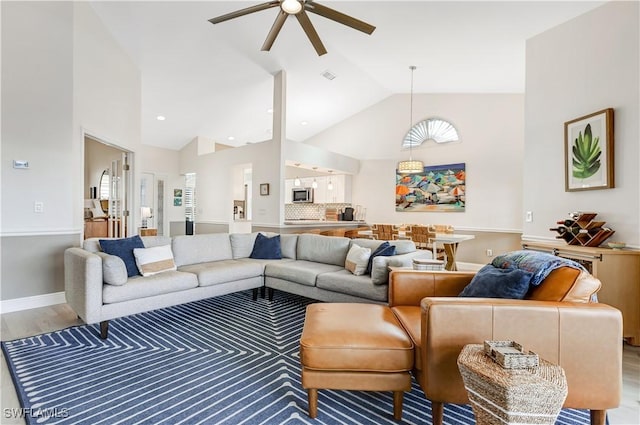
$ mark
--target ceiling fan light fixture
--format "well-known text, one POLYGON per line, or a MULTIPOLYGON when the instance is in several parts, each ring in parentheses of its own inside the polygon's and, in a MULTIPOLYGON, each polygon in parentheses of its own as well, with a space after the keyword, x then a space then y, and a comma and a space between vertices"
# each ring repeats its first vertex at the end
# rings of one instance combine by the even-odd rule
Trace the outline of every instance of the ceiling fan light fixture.
POLYGON ((288 14, 293 15, 294 15, 298 13, 302 10, 302 5, 300 1, 296 0, 283 0, 280 6, 283 11, 288 14))

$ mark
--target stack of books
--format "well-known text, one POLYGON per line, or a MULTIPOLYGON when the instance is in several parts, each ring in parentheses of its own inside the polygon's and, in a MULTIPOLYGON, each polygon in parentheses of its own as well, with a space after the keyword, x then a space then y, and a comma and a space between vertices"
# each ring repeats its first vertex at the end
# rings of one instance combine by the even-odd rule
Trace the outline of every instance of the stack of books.
POLYGON ((433 259, 413 258, 413 270, 422 270, 439 271, 444 270, 445 261, 441 260, 433 259))

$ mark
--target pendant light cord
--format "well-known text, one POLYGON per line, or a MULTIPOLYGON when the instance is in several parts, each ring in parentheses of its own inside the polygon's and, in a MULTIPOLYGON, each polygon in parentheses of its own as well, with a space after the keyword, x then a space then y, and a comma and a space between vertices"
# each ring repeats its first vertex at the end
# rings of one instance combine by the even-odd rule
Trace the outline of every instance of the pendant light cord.
POLYGON ((414 72, 416 68, 417 67, 413 65, 409 67, 411 71, 411 80, 410 103, 410 117, 409 134, 410 152, 410 156, 409 160, 412 161, 412 147, 413 143, 412 140, 413 106, 413 102, 414 80, 414 72))

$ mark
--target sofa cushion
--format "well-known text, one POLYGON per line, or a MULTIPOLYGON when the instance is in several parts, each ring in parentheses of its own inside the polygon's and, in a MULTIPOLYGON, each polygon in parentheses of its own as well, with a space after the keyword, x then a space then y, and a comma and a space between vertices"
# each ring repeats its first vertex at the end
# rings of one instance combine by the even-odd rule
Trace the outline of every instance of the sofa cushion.
POLYGON ((596 295, 601 286, 601 282, 592 275, 587 272, 568 267, 563 267, 553 270, 539 286, 531 286, 525 298, 530 300, 574 302, 587 303, 592 301, 597 303, 596 295))
POLYGON ((369 248, 373 251, 380 246, 383 242, 387 242, 391 245, 396 246, 396 253, 398 255, 416 251, 415 243, 411 240, 407 239, 401 239, 397 240, 385 241, 370 239, 356 238, 352 239, 352 243, 355 243, 361 246, 369 248))
POLYGON ((149 248, 159 246, 167 245, 171 245, 171 238, 168 236, 141 236, 143 243, 145 248, 149 248))
POLYGON ((134 249, 134 255, 139 272, 144 276, 150 276, 159 273, 174 270, 176 270, 176 266, 174 260, 170 244, 157 246, 148 248, 138 248, 134 249))
POLYGON ((496 298, 523 299, 529 288, 529 283, 533 275, 531 272, 519 269, 507 269, 497 268, 488 263, 478 271, 467 286, 463 290, 458 296, 463 297, 496 298))
POLYGON ((283 258, 296 259, 296 254, 298 235, 296 234, 280 234, 281 252, 283 258))
POLYGON ((256 238, 259 233, 255 232, 253 233, 233 233, 229 235, 232 251, 233 259, 246 258, 250 256, 253 249, 256 238))
POLYGON ((421 352, 422 348, 421 315, 421 306, 395 306, 391 308, 394 314, 405 330, 411 339, 414 345, 415 354, 414 359, 414 368, 418 370, 422 370, 421 352))
POLYGON ((99 239, 100 246, 103 252, 120 257, 123 261, 127 270, 128 278, 139 274, 135 259, 133 252, 134 248, 145 248, 140 236, 136 235, 128 238, 110 239, 99 239))
POLYGON ((264 268, 262 264, 250 262, 233 260, 218 261, 181 266, 179 269, 180 271, 192 273, 196 275, 198 280, 199 286, 208 286, 262 276, 264 268))
POLYGON ((373 262, 374 258, 378 256, 389 256, 396 255, 396 246, 390 245, 388 241, 385 241, 376 248, 372 253, 367 264, 365 273, 371 275, 373 262))
POLYGON ((299 260, 305 260, 318 263, 329 264, 344 267, 346 257, 350 244, 351 239, 344 237, 336 237, 312 234, 300 234, 298 237, 296 257, 299 260))
POLYGON ((318 274, 316 286, 319 288, 339 293, 351 295, 369 299, 383 302, 387 301, 388 295, 388 285, 374 285, 368 275, 362 275, 358 276, 351 274, 348 270, 342 269, 342 270, 318 274))
POLYGON ((378 256, 374 258, 372 264, 371 279, 373 284, 380 285, 388 284, 389 274, 390 272, 389 267, 412 267, 413 262, 413 258, 431 258, 432 255, 430 251, 420 250, 398 255, 390 256, 378 256))
POLYGON ((215 261, 228 260, 232 259, 233 257, 230 239, 228 233, 212 233, 214 234, 190 235, 185 235, 177 236, 173 238, 172 246, 175 262, 178 267, 186 265, 215 261))
POLYGON ((258 234, 255 240, 254 244, 253 249, 249 257, 255 259, 281 259, 280 235, 276 235, 271 237, 268 237, 262 234, 258 234))
POLYGON ((315 286, 317 276, 322 273, 344 270, 344 266, 338 266, 310 261, 300 260, 288 261, 267 264, 265 268, 264 275, 289 281, 308 286, 315 286))
POLYGON ((235 261, 249 263, 260 264, 263 269, 262 273, 264 276, 264 268, 269 264, 282 262, 286 262, 295 261, 293 260, 288 258, 276 259, 258 259, 246 258, 242 258, 235 261))
MULTIPOLYGON (((196 275, 177 271, 168 271, 168 272, 146 277, 140 276, 129 278, 126 284, 121 286, 107 285, 103 285, 103 301, 105 304, 121 302, 131 300, 137 300, 142 298, 186 290, 197 287, 198 284, 196 275)), ((140 303, 145 303, 141 299, 140 303)))
POLYGON ((126 267, 123 260, 120 257, 102 252, 96 252, 96 254, 102 258, 102 262, 103 282, 112 285, 123 285, 127 282, 128 278, 126 267))
POLYGON ((348 271, 357 276, 365 274, 368 262, 371 256, 371 250, 368 248, 361 247, 356 244, 352 244, 348 252, 345 263, 345 267, 348 271))

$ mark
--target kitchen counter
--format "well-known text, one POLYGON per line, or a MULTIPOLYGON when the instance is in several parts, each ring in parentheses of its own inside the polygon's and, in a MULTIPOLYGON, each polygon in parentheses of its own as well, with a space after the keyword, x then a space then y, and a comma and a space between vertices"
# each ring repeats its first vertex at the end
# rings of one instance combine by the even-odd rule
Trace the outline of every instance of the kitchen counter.
POLYGON ((367 223, 364 221, 339 221, 317 220, 285 220, 284 224, 288 226, 307 227, 317 227, 321 226, 338 227, 345 227, 352 226, 359 227, 367 223))

